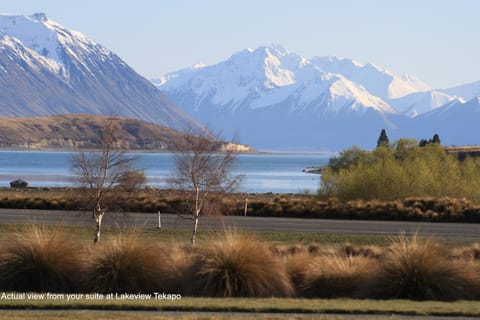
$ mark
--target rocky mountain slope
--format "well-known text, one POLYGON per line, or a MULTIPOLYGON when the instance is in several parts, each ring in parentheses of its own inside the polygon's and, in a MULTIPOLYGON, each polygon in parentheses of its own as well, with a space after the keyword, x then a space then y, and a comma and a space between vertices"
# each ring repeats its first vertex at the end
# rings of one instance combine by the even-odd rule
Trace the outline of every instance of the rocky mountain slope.
POLYGON ((101 115, 116 115, 144 120, 177 129, 199 125, 192 118, 179 109, 147 80, 139 75, 115 54, 103 46, 92 41, 79 32, 69 30, 50 20, 43 14, 36 14, 29 16, 20 16, 0 15, 0 116, 40 116, 70 113, 74 114, 83 113, 101 115))

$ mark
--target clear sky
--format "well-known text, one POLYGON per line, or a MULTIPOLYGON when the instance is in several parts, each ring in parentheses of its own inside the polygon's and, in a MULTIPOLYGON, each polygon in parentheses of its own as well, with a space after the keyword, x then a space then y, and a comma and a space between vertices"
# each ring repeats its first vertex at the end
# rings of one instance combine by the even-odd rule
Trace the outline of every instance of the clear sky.
POLYGON ((200 62, 212 64, 226 59, 236 51, 276 43, 283 45, 286 49, 306 57, 332 55, 351 58, 364 62, 371 62, 400 74, 409 73, 439 89, 480 80, 480 1, 474 0, 239 0, 43 0, 4 0, 0 6, 0 12, 10 14, 30 14, 43 11, 51 19, 67 27, 81 32, 115 52, 138 72, 149 79, 200 62))

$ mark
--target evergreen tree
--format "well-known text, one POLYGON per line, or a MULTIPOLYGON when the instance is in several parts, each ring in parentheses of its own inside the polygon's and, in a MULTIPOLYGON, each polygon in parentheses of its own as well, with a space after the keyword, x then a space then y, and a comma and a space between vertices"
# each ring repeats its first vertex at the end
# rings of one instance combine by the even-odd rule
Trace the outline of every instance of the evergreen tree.
POLYGON ((422 147, 423 147, 429 144, 441 144, 441 142, 438 134, 434 134, 433 138, 428 140, 424 139, 420 140, 419 146, 422 147))
POLYGON ((389 139, 386 133, 385 129, 382 129, 382 130, 379 137, 377 141, 377 148, 380 147, 388 147, 389 143, 389 139))

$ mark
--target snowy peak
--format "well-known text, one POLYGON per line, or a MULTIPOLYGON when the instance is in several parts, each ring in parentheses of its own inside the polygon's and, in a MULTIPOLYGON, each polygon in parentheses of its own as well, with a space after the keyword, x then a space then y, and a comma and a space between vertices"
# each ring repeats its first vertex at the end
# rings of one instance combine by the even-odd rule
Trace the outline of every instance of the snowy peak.
POLYGON ((391 108, 390 105, 381 99, 371 94, 364 88, 345 78, 346 77, 335 75, 336 80, 329 88, 330 93, 333 100, 344 99, 346 104, 350 101, 351 104, 344 108, 357 111, 365 111, 371 108, 376 111, 382 113, 389 113, 393 114, 397 113, 395 109, 391 108))
POLYGON ((462 130, 462 123, 456 123, 458 118, 464 121, 473 121, 477 124, 480 116, 480 97, 476 97, 467 101, 461 98, 457 98, 444 105, 429 112, 423 114, 418 118, 423 119, 428 119, 432 120, 439 119, 451 120, 458 126, 458 130, 462 130))
POLYGON ((476 97, 480 97, 480 81, 476 81, 478 82, 469 83, 442 90, 440 90, 444 92, 447 94, 455 96, 464 98, 466 100, 470 100, 476 97))
POLYGON ((399 76, 394 75, 391 71, 381 68, 371 63, 364 64, 354 60, 344 58, 332 57, 316 57, 311 59, 313 64, 322 70, 333 73, 340 74, 360 85, 364 86, 370 93, 384 100, 399 98, 415 92, 421 92, 433 89, 426 84, 412 76, 407 75, 399 76))
POLYGON ((256 80, 263 82, 264 88, 269 89, 276 87, 281 87, 295 83, 295 75, 292 69, 296 69, 302 63, 302 58, 290 52, 278 45, 272 46, 263 46, 256 49, 246 49, 235 54, 224 64, 231 69, 240 72, 244 78, 249 78, 253 76, 252 80, 256 80))
POLYGON ((68 78, 69 70, 67 57, 80 60, 92 53, 108 56, 112 53, 107 49, 98 45, 79 32, 68 30, 57 23, 48 19, 44 13, 36 13, 29 16, 20 16, 0 15, 0 31, 18 40, 27 48, 35 52, 39 55, 50 60, 50 65, 55 66, 59 75, 68 78))
MULTIPOLYGON (((462 97, 480 97, 480 82, 447 90, 435 90, 429 85, 410 75, 399 75, 371 63, 364 63, 351 59, 335 57, 323 57, 305 58, 276 45, 238 51, 225 61, 210 66, 192 67, 165 75, 156 82, 158 88, 193 117, 227 134, 236 133, 248 143, 259 148, 311 148, 335 150, 356 144, 372 148, 381 129, 385 127, 394 138, 409 137, 420 139, 439 133, 445 143, 465 144, 465 132, 477 132, 478 122, 480 118, 480 99, 476 98, 467 102, 462 97)), ((467 143, 480 143, 480 134, 471 134, 467 143)))
POLYGON ((197 69, 190 68, 171 73, 154 81, 161 91, 182 106, 187 100, 193 112, 198 112, 203 108, 214 108, 234 111, 239 108, 256 109, 277 106, 288 109, 292 112, 299 111, 311 110, 319 114, 344 110, 364 111, 365 108, 384 113, 397 113, 387 103, 380 98, 373 96, 370 92, 347 77, 322 70, 309 60, 289 51, 278 45, 260 47, 256 49, 246 49, 234 54, 227 60, 214 65, 197 69))
POLYGON ((34 51, 24 46, 18 39, 10 37, 10 36, 0 31, 0 51, 9 56, 13 60, 21 58, 24 63, 34 70, 40 71, 40 69, 46 69, 50 71, 55 73, 59 70, 59 66, 56 62, 44 57, 40 55, 34 51))
POLYGON ((12 37, 17 39, 22 42, 23 45, 40 55, 47 58, 52 59, 58 64, 62 64, 62 61, 60 57, 59 45, 57 37, 57 33, 53 30, 48 21, 45 14, 41 13, 39 13, 29 16, 14 16, 0 15, 0 30, 12 37))
MULTIPOLYGON (((448 95, 442 92, 434 90, 423 92, 415 92, 397 99, 393 99, 389 100, 389 104, 395 109, 399 112, 410 117, 415 117, 421 114, 428 112, 437 108, 443 106, 452 101, 456 100, 456 97, 448 95)), ((461 98, 460 101, 464 101, 461 98)))

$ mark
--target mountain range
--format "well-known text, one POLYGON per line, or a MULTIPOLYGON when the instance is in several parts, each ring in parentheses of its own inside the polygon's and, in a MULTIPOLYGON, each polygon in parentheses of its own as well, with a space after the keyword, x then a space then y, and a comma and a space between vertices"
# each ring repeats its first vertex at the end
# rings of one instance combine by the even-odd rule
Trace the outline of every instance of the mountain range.
POLYGON ((275 45, 243 50, 234 54, 226 60, 213 65, 197 64, 150 81, 139 75, 113 52, 76 31, 69 30, 48 19, 45 14, 39 13, 28 16, 0 15, 0 117, 29 117, 68 114, 113 115, 138 119, 175 129, 199 128, 205 125, 228 136, 236 134, 241 142, 265 150, 338 150, 355 145, 368 148, 374 147, 380 131, 385 128, 391 140, 403 137, 422 139, 438 134, 446 145, 480 144, 480 134, 477 124, 480 119, 480 81, 444 89, 436 89, 411 75, 397 75, 376 65, 339 57, 320 57, 306 58, 275 45))
POLYGON ((367 148, 374 147, 380 131, 384 127, 393 139, 407 137, 420 139, 432 137, 437 132, 445 144, 480 144, 480 131, 476 131, 476 124, 480 119, 480 82, 444 89, 436 89, 411 75, 399 75, 370 63, 365 64, 351 59, 332 57, 315 57, 308 59, 289 51, 278 44, 239 51, 225 61, 209 66, 198 64, 185 69, 170 73, 152 81, 169 98, 194 118, 228 134, 235 133, 244 141, 260 149, 338 150, 355 144, 367 148))
POLYGON ((79 32, 69 30, 50 20, 42 12, 28 16, 0 15, 0 116, 42 116, 59 114, 80 113, 103 115, 115 115, 145 120, 173 128, 198 127, 199 124, 177 107, 148 81, 137 73, 115 54, 103 46, 94 42, 79 32))

